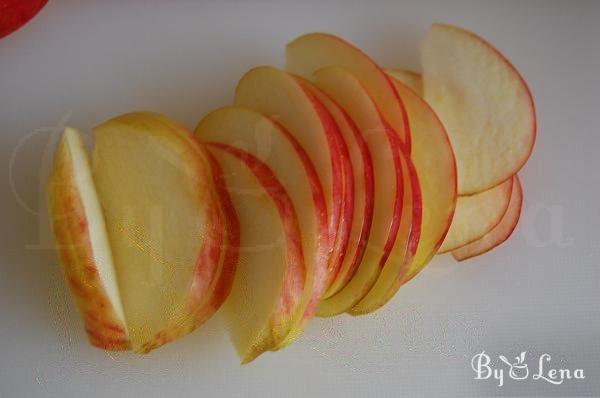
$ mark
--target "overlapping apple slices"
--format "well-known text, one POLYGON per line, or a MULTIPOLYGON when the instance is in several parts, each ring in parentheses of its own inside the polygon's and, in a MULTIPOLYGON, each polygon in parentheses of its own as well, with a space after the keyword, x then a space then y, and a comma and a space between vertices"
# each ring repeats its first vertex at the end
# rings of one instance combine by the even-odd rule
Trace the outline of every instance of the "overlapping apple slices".
POLYGON ((300 75, 306 78, 311 79, 314 72, 324 67, 331 66, 342 67, 357 77, 379 109, 383 117, 391 127, 400 137, 405 146, 409 151, 411 138, 409 132, 406 113, 402 102, 389 78, 378 65, 361 50, 339 37, 324 33, 309 33, 295 39, 286 46, 286 68, 292 72, 300 75))
POLYGON ((89 169, 86 152, 77 133, 71 129, 66 130, 57 154, 49 189, 49 201, 54 233, 67 279, 83 313, 91 343, 105 348, 120 349, 132 348, 137 351, 146 352, 191 331, 211 315, 221 305, 228 293, 236 262, 236 246, 235 216, 220 205, 221 201, 213 184, 212 170, 201 149, 192 138, 191 134, 167 118, 152 113, 132 113, 112 119, 95 128, 95 146, 93 156, 93 180, 89 169))
POLYGON ((389 267, 402 267, 409 252, 416 246, 414 241, 418 240, 417 228, 413 228, 412 221, 413 200, 410 179, 404 180, 409 174, 406 164, 409 160, 403 151, 401 139, 387 125, 375 104, 357 78, 347 71, 339 67, 327 67, 317 71, 314 75, 314 84, 339 104, 354 121, 366 143, 372 157, 374 180, 373 219, 364 255, 354 275, 342 289, 334 295, 321 301, 317 313, 321 316, 333 316, 349 310, 363 298, 374 285, 383 269, 389 267))
POLYGON ((285 72, 273 67, 264 66, 251 69, 241 78, 236 88, 234 103, 239 106, 247 107, 272 118, 282 125, 304 150, 313 165, 324 194, 329 231, 330 255, 326 278, 315 282, 315 288, 321 297, 340 269, 347 246, 351 225, 353 194, 354 196, 352 169, 347 148, 336 123, 326 109, 304 86, 302 82, 285 72))
POLYGON ((290 332, 301 306, 306 274, 300 229, 293 204, 286 191, 267 165, 245 151, 223 144, 211 144, 209 148, 223 170, 224 180, 240 223, 240 240, 239 261, 233 288, 223 308, 225 323, 242 363, 250 362, 263 352, 277 347, 290 332))
MULTIPOLYGON (((389 272, 383 271, 374 287, 368 293, 350 312, 355 315, 372 312, 381 307, 391 299, 402 285, 416 275, 434 256, 442 242, 451 224, 457 199, 456 178, 456 168, 453 151, 443 126, 431 108, 415 91, 394 78, 392 81, 405 106, 409 119, 412 142, 411 158, 418 177, 421 195, 420 200, 422 214, 419 220, 420 234, 417 248, 408 268, 398 272, 389 272)), ((419 88, 418 76, 410 73, 410 83, 419 88)))
POLYGON ((509 204, 506 212, 498 224, 483 236, 483 237, 452 251, 452 255, 456 260, 461 261, 480 255, 487 252, 497 246, 501 244, 508 239, 514 230, 520 217, 523 198, 522 186, 517 174, 513 178, 513 186, 509 204))
POLYGON ((420 45, 424 98, 436 112, 446 128, 455 152, 458 171, 458 192, 462 195, 477 193, 491 188, 511 178, 525 163, 529 157, 535 140, 536 124, 534 105, 527 85, 511 63, 487 42, 475 34, 453 26, 434 23, 425 36, 420 45))
POLYGON ((91 343, 104 349, 148 351, 194 330, 222 306, 225 324, 242 363, 250 362, 266 351, 277 351, 296 339, 313 316, 362 315, 382 307, 438 253, 450 252, 460 261, 483 253, 507 240, 518 222, 523 196, 517 173, 528 159, 535 140, 535 113, 531 95, 521 76, 503 56, 480 37, 456 27, 433 24, 420 45, 423 74, 400 69, 382 69, 362 51, 337 36, 311 32, 292 41, 286 46, 287 72, 267 65, 251 69, 238 81, 233 106, 216 109, 202 118, 193 134, 164 116, 146 112, 123 115, 97 126, 92 168, 78 132, 67 128, 58 148, 49 188, 49 203, 53 228, 64 273, 83 316, 91 343))
POLYGON ((513 177, 509 180, 489 190, 469 196, 462 196, 458 197, 454 216, 449 230, 438 252, 443 253, 450 251, 476 240, 482 237, 499 223, 506 211, 510 201, 513 185, 513 177))
POLYGON ((372 159, 366 142, 356 125, 344 110, 330 97, 311 83, 301 80, 304 87, 313 94, 318 101, 324 106, 331 115, 338 126, 341 134, 347 145, 349 157, 352 168, 354 194, 352 203, 347 202, 343 205, 353 208, 350 234, 342 265, 322 298, 327 298, 338 292, 353 276, 362 259, 372 223, 374 192, 374 179, 372 159))
POLYGON ((226 107, 210 112, 199 123, 195 131, 198 138, 206 143, 225 145, 246 152, 268 167, 287 193, 293 205, 302 237, 301 244, 306 267, 306 278, 300 304, 294 318, 294 325, 286 338, 273 348, 277 348, 292 341, 302 330, 306 322, 313 314, 326 286, 330 244, 326 204, 317 173, 307 154, 299 143, 287 130, 270 118, 250 109, 239 107, 226 107))

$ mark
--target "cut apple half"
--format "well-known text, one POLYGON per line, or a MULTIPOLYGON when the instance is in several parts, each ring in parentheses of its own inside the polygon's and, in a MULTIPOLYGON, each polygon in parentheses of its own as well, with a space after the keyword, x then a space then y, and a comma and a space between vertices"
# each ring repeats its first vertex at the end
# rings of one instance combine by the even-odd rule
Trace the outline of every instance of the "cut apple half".
POLYGON ((406 114, 402 102, 389 78, 375 62, 362 51, 339 37, 324 33, 311 33, 300 36, 286 45, 286 69, 311 80, 314 72, 328 66, 339 66, 350 72, 359 80, 378 107, 383 117, 401 138, 406 147, 410 152, 410 136, 406 114))
POLYGON ((457 200, 455 212, 452 221, 451 225, 438 253, 444 253, 465 245, 474 241, 482 237, 498 224, 507 210, 510 200, 513 187, 513 177, 503 183, 489 190, 470 196, 459 196, 457 200))
POLYGON ((286 191, 266 165, 251 155, 236 148, 220 144, 210 144, 209 149, 222 168, 225 183, 240 223, 239 261, 232 290, 222 310, 229 333, 242 363, 248 363, 264 352, 278 346, 290 332, 301 302, 305 279, 305 268, 301 244, 300 230, 293 205, 286 191))
POLYGON ((353 205, 353 210, 350 233, 342 265, 322 298, 330 297, 344 287, 354 274, 362 259, 371 227, 373 211, 374 184, 373 167, 370 153, 366 142, 355 124, 345 111, 329 96, 312 84, 304 81, 305 86, 328 111, 332 116, 338 126, 342 136, 346 143, 353 173, 354 187, 353 203, 345 202, 347 206, 353 205))
POLYGON ((452 147, 443 126, 429 105, 412 89, 393 78, 392 80, 407 110, 411 130, 412 146, 411 158, 417 173, 420 188, 422 211, 420 229, 420 236, 416 252, 407 270, 403 272, 395 272, 380 276, 376 285, 353 311, 357 313, 367 313, 375 311, 389 301, 403 284, 412 278, 427 265, 442 243, 451 224, 457 200, 456 166, 452 147))
POLYGON ((187 130, 163 116, 151 113, 131 113, 114 118, 94 128, 95 144, 93 155, 93 175, 103 209, 129 336, 133 350, 146 352, 191 331, 210 315, 203 312, 208 307, 214 312, 213 293, 228 293, 228 287, 222 285, 223 280, 233 280, 220 275, 224 265, 232 273, 232 267, 235 263, 223 248, 224 237, 227 233, 223 219, 230 220, 235 214, 225 214, 226 209, 220 206, 213 180, 212 169, 203 152, 187 130))
POLYGON ((304 86, 298 79, 288 73, 272 67, 263 66, 252 69, 243 76, 238 83, 234 101, 236 105, 250 108, 271 118, 283 126, 294 138, 304 150, 313 164, 323 189, 326 205, 331 250, 327 276, 323 286, 326 288, 340 269, 351 227, 352 207, 344 205, 348 197, 353 195, 351 166, 345 143, 334 120, 324 107, 304 86))
POLYGON ((365 296, 375 283, 391 252, 397 237, 403 208, 403 182, 401 158, 402 146, 400 138, 389 128, 376 106, 359 80, 346 70, 338 67, 327 67, 317 71, 314 75, 314 83, 346 111, 358 128, 367 145, 372 158, 374 179, 374 203, 372 223, 364 255, 361 262, 352 278, 339 292, 321 302, 317 312, 318 316, 333 316, 347 311, 365 296))
POLYGON ((89 340, 92 345, 108 350, 127 350, 130 346, 122 303, 120 297, 111 248, 109 242, 104 219, 89 164, 88 156, 79 132, 71 128, 66 128, 56 151, 52 173, 48 185, 48 204, 52 228, 59 257, 66 280, 75 299, 78 308, 82 315, 89 340))
POLYGON ((536 137, 536 120, 533 99, 525 82, 518 72, 504 56, 481 37, 457 27, 435 23, 425 35, 420 47, 423 76, 424 98, 436 112, 446 128, 455 152, 458 171, 458 191, 460 195, 468 195, 487 190, 509 179, 520 170, 530 156, 536 137))
MULTIPOLYGON (((409 88, 418 95, 422 97, 423 93, 422 84, 422 79, 421 74, 413 71, 404 69, 396 68, 386 68, 385 71, 387 75, 391 77, 392 82, 398 91, 398 88, 396 82, 400 82, 404 85, 409 88)), ((410 120, 410 113, 408 109, 408 105, 404 103, 408 115, 409 123, 411 130, 411 140, 413 135, 412 130, 412 124, 410 120)), ((398 92, 400 98, 404 101, 402 94, 398 92)))
POLYGON ((520 217, 522 205, 523 197, 522 189, 520 181, 516 174, 514 177, 513 187, 510 202, 507 210, 498 225, 497 225, 480 239, 452 251, 452 255, 456 260, 461 261, 483 254, 503 243, 510 237, 517 225, 520 217))
MULTIPOLYGON (((195 134, 200 140, 209 144, 219 144, 244 151, 266 165, 288 194, 297 217, 302 239, 302 247, 306 268, 306 281, 301 303, 292 330, 282 345, 287 344, 300 333, 306 322, 314 313, 317 305, 326 287, 328 258, 330 244, 325 200, 316 171, 307 154, 290 133, 270 118, 250 109, 239 107, 224 107, 211 112, 200 121, 195 130, 195 134)), ((262 223, 257 218, 255 222, 262 223)))

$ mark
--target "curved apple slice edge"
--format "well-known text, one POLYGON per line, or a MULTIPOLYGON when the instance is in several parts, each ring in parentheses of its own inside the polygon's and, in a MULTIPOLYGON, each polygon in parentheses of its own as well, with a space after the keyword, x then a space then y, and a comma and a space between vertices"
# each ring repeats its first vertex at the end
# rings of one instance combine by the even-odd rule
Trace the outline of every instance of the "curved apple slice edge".
POLYGON ((317 313, 318 316, 333 316, 347 311, 364 297, 374 284, 394 245, 401 220, 403 185, 401 154, 402 143, 400 138, 386 123, 375 104, 362 84, 355 76, 343 68, 329 66, 316 71, 314 84, 326 93, 344 109, 357 126, 366 143, 372 158, 375 183, 373 217, 366 250, 363 257, 354 274, 344 287, 335 294, 320 303, 317 313))
POLYGON ((423 73, 423 85, 424 97, 438 114, 446 127, 455 150, 459 177, 458 186, 460 195, 471 195, 488 190, 511 178, 521 169, 531 155, 536 138, 537 125, 533 97, 524 79, 506 57, 480 36, 461 28, 444 24, 433 24, 421 42, 420 50, 423 73))
POLYGON ((474 241, 482 237, 499 223, 508 208, 513 187, 513 178, 511 178, 501 184, 491 189, 469 196, 458 196, 455 211, 450 227, 444 240, 438 251, 438 254, 449 252, 457 248, 474 241))
POLYGON ((103 207, 109 239, 117 267, 116 271, 133 349, 138 352, 145 353, 190 332, 202 324, 220 307, 230 289, 237 261, 236 232, 236 217, 227 206, 226 193, 216 188, 214 171, 201 145, 185 127, 162 115, 150 112, 138 112, 118 116, 94 128, 95 138, 93 172, 98 194, 103 207), (170 190, 164 190, 164 183, 170 184, 170 190), (160 286, 161 291, 155 291, 155 285, 160 286), (171 272, 160 272, 166 267, 171 272), (165 201, 173 206, 164 206, 165 201), (139 283, 145 279, 148 283, 139 283))
POLYGON ((518 223, 520 216, 522 207, 523 197, 522 187, 518 175, 514 175, 513 189, 508 209, 502 218, 499 224, 481 238, 466 245, 452 251, 453 257, 458 261, 463 261, 483 254, 491 250, 505 242, 513 233, 518 223))
POLYGON ((301 245, 300 231, 291 200, 283 187, 265 164, 246 152, 223 144, 208 144, 210 151, 224 169, 228 187, 240 221, 241 230, 240 259, 233 290, 225 304, 224 316, 242 363, 248 363, 264 352, 278 346, 290 332, 300 308, 306 273, 301 245), (261 219, 259 230, 255 221, 257 216, 261 219))

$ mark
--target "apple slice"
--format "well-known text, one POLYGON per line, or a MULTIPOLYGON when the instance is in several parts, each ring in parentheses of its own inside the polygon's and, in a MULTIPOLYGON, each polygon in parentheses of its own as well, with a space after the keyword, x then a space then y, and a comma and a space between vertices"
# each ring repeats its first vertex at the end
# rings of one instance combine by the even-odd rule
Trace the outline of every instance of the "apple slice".
POLYGON ((252 109, 274 119, 286 129, 305 150, 316 171, 323 188, 329 222, 329 237, 332 251, 326 279, 323 284, 323 288, 327 288, 339 270, 343 259, 351 225, 352 207, 343 205, 351 194, 353 196, 351 167, 347 149, 337 126, 331 116, 323 106, 294 76, 272 67, 262 66, 249 71, 238 81, 234 104, 252 109))
POLYGON ((395 289, 394 293, 401 284, 415 258, 420 238, 422 210, 422 203, 420 187, 416 171, 409 157, 405 154, 401 153, 403 185, 402 214, 397 237, 389 256, 374 285, 362 299, 346 312, 352 315, 363 315, 372 312, 386 303, 390 290, 395 289))
POLYGON ((457 201, 456 166, 453 151, 443 126, 429 105, 412 89, 393 78, 392 81, 406 108, 409 119, 412 141, 412 149, 411 158, 419 178, 422 206, 422 217, 419 241, 415 255, 407 271, 380 275, 376 285, 362 301, 354 307, 352 312, 357 314, 373 312, 389 301, 403 284, 417 274, 433 257, 442 243, 451 223, 457 201))
POLYGON ((383 117, 393 129, 401 138, 406 147, 410 152, 410 136, 406 113, 402 102, 389 78, 377 64, 362 51, 339 37, 324 33, 311 33, 300 36, 286 46, 286 66, 289 71, 310 79, 315 71, 328 66, 340 66, 357 77, 379 109, 383 117))
POLYGON ((337 67, 325 67, 314 74, 314 84, 326 93, 350 115, 366 142, 372 158, 374 178, 374 203, 372 224, 365 252, 361 262, 353 277, 339 292, 321 302, 317 312, 318 316, 333 316, 348 310, 364 297, 375 283, 388 258, 396 259, 403 256, 408 246, 408 236, 399 236, 398 232, 401 223, 404 192, 402 169, 402 144, 399 137, 389 128, 365 89, 358 79, 344 69, 337 67), (392 248, 400 250, 402 254, 392 253, 392 248))
POLYGON ((461 196, 487 190, 509 179, 520 170, 530 156, 536 137, 536 120, 533 100, 530 92, 522 77, 504 56, 479 36, 454 26, 434 24, 425 35, 420 48, 423 71, 424 98, 434 109, 446 128, 455 152, 458 171, 458 191, 461 196))
POLYGON ((290 332, 293 325, 294 315, 298 313, 304 288, 305 270, 299 226, 291 200, 283 187, 266 165, 248 153, 222 144, 212 144, 209 148, 223 170, 225 182, 240 223, 240 242, 239 263, 232 291, 222 309, 229 333, 242 363, 248 363, 264 352, 278 346, 290 332))
MULTIPOLYGON (((224 235, 230 234, 223 219, 230 220, 236 214, 226 214, 227 209, 221 206, 213 180, 212 169, 204 153, 187 130, 163 116, 151 113, 131 113, 114 118, 94 128, 96 141, 93 156, 93 174, 104 213, 129 336, 133 350, 146 352, 191 331, 214 312, 213 294, 226 294, 229 289, 222 284, 222 280, 230 281, 233 261, 227 250, 223 250, 224 235), (224 267, 229 274, 221 275, 224 267)), ((216 302, 223 302, 221 296, 216 302)))
POLYGON ((512 178, 489 190, 469 196, 459 196, 457 200, 455 212, 452 221, 451 225, 438 253, 444 253, 465 245, 482 237, 498 224, 507 210, 513 187, 513 180, 512 178))
MULTIPOLYGON (((413 91, 418 95, 422 97, 423 93, 422 84, 422 78, 420 74, 416 72, 408 70, 396 68, 386 68, 385 71, 387 75, 391 77, 392 82, 398 91, 398 87, 396 83, 398 81, 413 91)), ((412 124, 410 120, 410 113, 408 109, 408 105, 404 103, 406 109, 411 127, 411 139, 413 134, 412 131, 412 124)), ((404 102, 404 99, 399 91, 398 94, 403 101, 404 102)))
POLYGON ((413 149, 411 156, 419 177, 422 199, 423 212, 420 238, 418 249, 409 271, 403 282, 415 276, 430 260, 435 254, 442 243, 450 227, 456 207, 457 195, 457 173, 454 152, 443 125, 431 107, 413 90, 408 86, 392 78, 394 84, 406 107, 413 139, 413 149))
POLYGON ((325 200, 316 171, 307 154, 290 133, 271 119, 255 111, 240 107, 226 107, 210 112, 201 120, 196 128, 195 133, 201 141, 211 144, 220 144, 246 152, 265 164, 273 173, 288 194, 293 205, 298 221, 302 237, 302 247, 306 268, 306 280, 301 303, 292 330, 280 347, 288 343, 300 333, 308 319, 313 315, 317 305, 326 287, 328 258, 330 244, 325 200))
POLYGON ((452 251, 452 255, 456 260, 461 261, 480 255, 487 252, 506 241, 510 236, 518 223, 520 216, 522 206, 523 196, 521 184, 517 175, 514 176, 513 187, 510 202, 508 208, 498 225, 497 225, 480 239, 452 251))
MULTIPOLYGON (((372 159, 367 144, 355 124, 343 109, 325 93, 309 82, 303 81, 304 87, 313 94, 318 101, 324 106, 331 115, 338 126, 342 136, 346 143, 352 169, 354 194, 353 199, 353 213, 350 234, 342 265, 335 278, 323 296, 325 298, 330 297, 344 287, 354 274, 363 257, 372 221, 374 188, 372 159)), ((352 205, 346 201, 344 205, 352 205)))
POLYGON ((95 346, 108 350, 126 350, 130 347, 112 254, 108 239, 104 218, 92 177, 87 154, 78 131, 71 128, 66 128, 57 149, 48 186, 48 203, 52 228, 58 253, 64 274, 79 310, 82 314, 90 343, 95 346))

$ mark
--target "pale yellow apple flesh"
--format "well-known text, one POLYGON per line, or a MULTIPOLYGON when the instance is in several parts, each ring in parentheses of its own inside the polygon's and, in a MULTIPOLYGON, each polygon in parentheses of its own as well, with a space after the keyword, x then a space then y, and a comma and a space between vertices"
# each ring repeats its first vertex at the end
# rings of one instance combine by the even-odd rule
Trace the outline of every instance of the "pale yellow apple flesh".
POLYGON ((521 212, 523 197, 522 189, 520 181, 516 174, 514 179, 512 192, 508 209, 498 224, 481 238, 466 245, 452 251, 452 255, 456 260, 461 261, 483 254, 503 243, 510 237, 518 223, 521 212))
MULTIPOLYGON (((435 254, 442 243, 450 227, 456 206, 457 196, 457 174, 454 153, 444 127, 435 113, 431 108, 414 90, 393 78, 393 82, 407 109, 413 142, 411 157, 419 177, 422 199, 422 213, 421 234, 416 254, 404 281, 413 277, 426 265, 435 254)), ((400 285, 396 284, 393 289, 397 289, 400 285)))
POLYGON ((327 207, 331 251, 327 277, 322 284, 322 295, 339 270, 351 225, 352 208, 343 205, 347 195, 353 195, 353 189, 344 189, 353 183, 352 175, 343 171, 351 169, 349 157, 343 155, 345 145, 335 121, 323 106, 303 85, 298 79, 286 72, 272 67, 263 66, 252 69, 241 78, 236 88, 234 104, 256 110, 273 119, 284 127, 302 147, 313 164, 322 187, 327 207), (348 230, 340 232, 340 227, 348 230), (343 238, 346 242, 337 242, 343 238))
POLYGON ((157 114, 147 113, 131 113, 114 118, 94 128, 96 142, 93 154, 93 173, 99 197, 103 207, 130 340, 134 350, 144 352, 156 347, 198 326, 195 320, 199 310, 208 303, 222 260, 222 210, 216 196, 210 167, 199 148, 184 134, 182 127, 157 114))
POLYGON ((499 223, 506 211, 509 204, 513 186, 513 180, 512 178, 489 190, 469 196, 459 196, 457 200, 456 207, 452 222, 447 234, 443 242, 437 253, 444 253, 465 245, 482 237, 499 223))
POLYGON ((302 252, 300 230, 291 200, 285 190, 265 164, 243 151, 222 145, 209 145, 210 150, 222 169, 225 183, 228 190, 240 224, 239 260, 233 287, 222 311, 228 331, 242 363, 250 362, 263 352, 277 347, 290 332, 301 301, 305 279, 305 267, 302 252))
POLYGON ((396 240, 402 214, 403 182, 401 159, 400 138, 388 129, 382 116, 359 80, 344 69, 336 67, 327 67, 316 72, 314 76, 314 84, 326 93, 343 108, 352 119, 366 142, 372 158, 374 178, 374 204, 372 224, 365 252, 361 262, 353 277, 339 292, 321 302, 317 312, 318 316, 332 316, 347 311, 366 295, 376 281, 396 240))
POLYGON ((393 247, 375 283, 364 297, 350 309, 346 311, 352 315, 363 315, 371 312, 385 304, 388 294, 392 288, 400 285, 414 260, 419 242, 421 230, 422 202, 418 178, 412 162, 408 156, 401 152, 403 187, 402 211, 399 230, 393 247))
POLYGON ((448 25, 434 24, 425 35, 420 47, 424 97, 438 115, 446 128, 455 152, 458 171, 458 191, 461 196, 490 189, 515 175, 528 159, 535 141, 536 129, 535 110, 531 94, 525 82, 510 62, 487 42, 473 33, 448 25))
MULTIPOLYGON (((422 97, 423 93, 422 84, 422 78, 420 74, 416 72, 404 69, 396 68, 386 68, 385 71, 386 74, 391 77, 392 82, 398 91, 398 87, 396 83, 398 81, 410 89, 418 95, 422 97)), ((413 135, 412 128, 412 124, 413 124, 410 120, 410 113, 408 109, 408 104, 405 103, 402 95, 399 91, 398 93, 403 101, 408 115, 410 128, 411 132, 411 140, 413 135)))
POLYGON ((414 90, 393 78, 396 89, 406 107, 409 119, 412 141, 411 157, 418 176, 421 193, 422 217, 420 227, 420 236, 416 252, 406 272, 396 272, 385 274, 385 270, 379 278, 376 285, 362 301, 352 311, 356 313, 367 313, 375 311, 389 301, 403 284, 412 278, 427 265, 442 243, 451 223, 457 201, 456 168, 453 151, 443 126, 431 108, 419 96, 414 90))
POLYGON ((258 159, 269 168, 288 194, 297 217, 302 237, 302 247, 306 268, 306 281, 301 303, 295 321, 293 329, 286 339, 286 344, 300 334, 307 320, 312 316, 325 288, 325 282, 327 278, 328 252, 330 245, 325 201, 314 167, 296 140, 282 127, 269 118, 255 111, 240 107, 226 107, 210 112, 200 121, 195 130, 195 134, 200 140, 209 144, 223 144, 244 151, 258 159))
POLYGON ((314 72, 328 66, 336 66, 344 68, 358 78, 364 88, 380 110, 383 117, 401 138, 406 147, 410 150, 410 135, 404 107, 389 78, 377 64, 362 51, 339 37, 324 33, 309 33, 295 39, 286 46, 286 69, 311 80, 314 72))
POLYGON ((373 167, 371 157, 366 142, 353 121, 343 109, 325 93, 312 84, 308 83, 305 86, 323 105, 332 116, 338 126, 342 136, 346 143, 353 171, 354 188, 352 223, 347 247, 341 268, 325 293, 322 298, 329 298, 343 288, 352 277, 361 261, 363 256, 369 234, 372 221, 374 188, 373 177, 373 167))
POLYGON ((48 186, 48 204, 52 229, 54 234, 57 250, 65 278, 76 301, 77 306, 83 317, 90 344, 108 350, 125 350, 130 347, 123 309, 119 292, 112 252, 109 243, 104 218, 91 172, 87 153, 79 132, 71 128, 66 128, 57 148, 52 172, 48 186))

